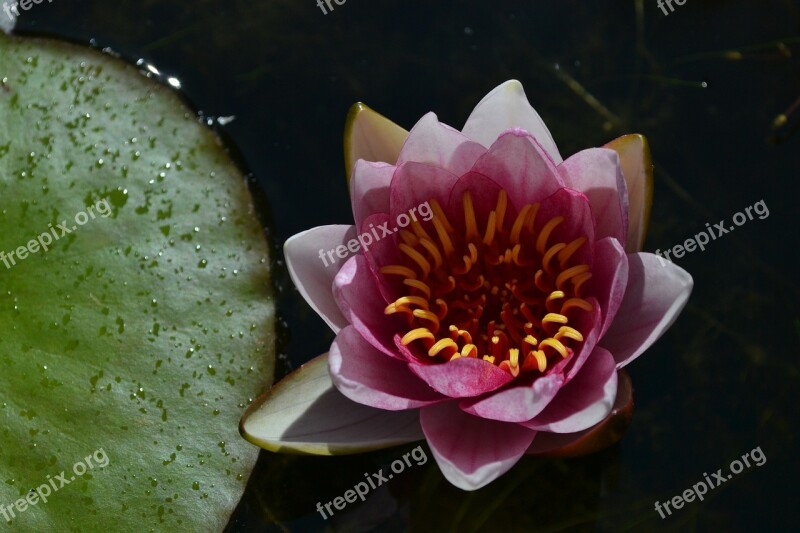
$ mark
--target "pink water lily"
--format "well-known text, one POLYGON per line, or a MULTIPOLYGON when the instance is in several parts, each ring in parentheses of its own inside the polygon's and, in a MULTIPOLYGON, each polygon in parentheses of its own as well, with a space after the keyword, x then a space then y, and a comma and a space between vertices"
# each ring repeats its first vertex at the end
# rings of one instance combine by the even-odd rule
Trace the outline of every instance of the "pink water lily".
POLYGON ((630 398, 630 386, 621 387, 620 370, 651 346, 675 320, 689 297, 693 279, 682 269, 641 250, 649 214, 653 178, 646 143, 640 135, 625 136, 602 148, 586 149, 563 161, 550 133, 526 98, 520 83, 511 80, 492 91, 477 106, 460 132, 439 122, 433 113, 426 114, 409 133, 360 104, 351 112, 345 144, 355 225, 321 226, 291 237, 284 246, 290 273, 301 294, 337 334, 329 351, 286 378, 252 406, 242 421, 242 433, 254 443, 274 451, 329 454, 370 450, 425 438, 445 478, 465 491, 480 488, 510 469, 525 454, 568 448, 604 426, 616 407, 630 398))

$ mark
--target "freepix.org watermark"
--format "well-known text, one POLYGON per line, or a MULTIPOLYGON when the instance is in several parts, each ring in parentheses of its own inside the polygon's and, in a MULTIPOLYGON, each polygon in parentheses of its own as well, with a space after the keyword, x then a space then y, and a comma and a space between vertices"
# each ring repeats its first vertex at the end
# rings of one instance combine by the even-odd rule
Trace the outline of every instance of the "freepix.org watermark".
MULTIPOLYGON (((733 231, 735 226, 727 226, 724 219, 712 227, 710 223, 706 223, 706 230, 702 231, 691 238, 687 239, 683 244, 675 246, 663 252, 659 249, 655 252, 661 262, 662 266, 666 264, 662 258, 672 261, 671 254, 676 258, 681 258, 686 253, 692 252, 698 248, 703 252, 707 244, 721 236, 733 231)), ((732 221, 737 227, 743 225, 747 222, 754 219, 753 212, 758 215, 759 221, 769 217, 770 212, 763 199, 750 206, 746 207, 742 212, 738 212, 732 216, 732 221)))
POLYGON ((731 473, 726 475, 719 469, 709 477, 707 473, 703 473, 704 480, 694 484, 691 489, 686 489, 682 494, 664 502, 655 501, 655 509, 663 519, 672 514, 671 505, 673 509, 677 510, 682 508, 685 503, 690 503, 696 498, 702 501, 709 490, 718 487, 743 471, 745 467, 749 468, 755 465, 759 467, 766 463, 767 459, 765 455, 759 446, 741 456, 741 460, 735 459, 730 463, 729 468, 731 473), (753 463, 749 462, 752 458, 753 463))
POLYGON ((324 15, 328 15, 328 10, 332 11, 335 9, 332 4, 332 2, 340 6, 345 4, 347 0, 317 0, 316 4, 322 11, 324 15), (327 10, 325 9, 325 5, 327 5, 327 10))
POLYGON ((22 513, 30 507, 36 506, 40 501, 46 504, 50 496, 79 477, 83 476, 87 471, 96 467, 103 468, 109 465, 110 461, 104 450, 100 448, 73 465, 71 470, 72 476, 63 471, 55 476, 47 475, 47 482, 43 483, 36 488, 30 490, 26 496, 6 505, 0 505, 0 513, 9 523, 16 517, 16 513, 22 513))
MULTIPOLYGON (((9 4, 6 0, 3 3, 3 9, 10 19, 14 20, 16 18, 20 16, 19 8, 21 8, 25 11, 29 10, 34 4, 39 4, 43 2, 43 0, 22 0, 18 1, 14 1, 9 4)), ((48 0, 49 3, 52 3, 52 0, 48 0)))
POLYGON ((27 244, 9 252, 0 251, 0 261, 9 269, 16 264, 16 261, 20 261, 41 250, 45 252, 49 249, 50 245, 54 242, 82 226, 92 219, 96 218, 95 209, 104 218, 108 217, 113 213, 107 199, 102 199, 93 206, 89 206, 85 212, 80 212, 74 216, 75 225, 68 227, 66 218, 54 227, 52 223, 49 226, 49 231, 40 234, 36 239, 30 240, 27 244))
POLYGON ((323 248, 319 250, 319 256, 323 263, 327 267, 337 262, 333 254, 340 259, 346 259, 350 253, 356 253, 362 248, 366 251, 369 246, 379 241, 383 238, 392 235, 401 229, 418 220, 417 213, 421 216, 423 221, 430 221, 433 217, 433 212, 428 202, 425 202, 417 207, 411 208, 408 213, 402 213, 397 216, 396 224, 393 228, 389 229, 389 222, 380 225, 376 228, 373 224, 369 224, 370 230, 363 233, 356 238, 350 240, 346 245, 342 244, 326 252, 323 248))
POLYGON ((675 8, 672 4, 673 2, 679 6, 686 4, 687 0, 657 0, 657 6, 661 9, 665 16, 671 14, 669 13, 674 12, 675 8), (670 11, 667 11, 667 6, 670 11))
POLYGON ((383 468, 374 474, 363 473, 366 480, 358 483, 353 488, 346 491, 343 496, 338 496, 331 501, 324 504, 318 501, 316 509, 322 516, 326 520, 335 513, 330 506, 340 511, 344 509, 348 503, 355 503, 358 497, 363 501, 365 501, 367 494, 393 478, 395 474, 400 474, 406 469, 404 468, 413 466, 411 459, 414 459, 416 465, 421 466, 427 462, 428 458, 421 446, 417 446, 412 450, 404 454, 401 459, 397 459, 391 463, 390 467, 393 473, 383 474, 383 468))

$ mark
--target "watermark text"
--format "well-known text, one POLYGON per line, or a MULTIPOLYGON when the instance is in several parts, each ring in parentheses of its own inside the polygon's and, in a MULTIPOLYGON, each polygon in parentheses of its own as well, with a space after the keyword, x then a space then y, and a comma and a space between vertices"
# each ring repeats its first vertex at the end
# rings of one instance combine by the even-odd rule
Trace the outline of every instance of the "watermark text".
POLYGON ((322 11, 324 15, 328 15, 328 10, 332 11, 335 9, 332 4, 333 1, 335 4, 340 6, 345 4, 347 0, 317 0, 316 4, 322 11), (325 6, 327 6, 327 11, 325 7, 325 6))
POLYGON ((391 229, 388 222, 381 224, 376 228, 373 224, 369 224, 369 231, 366 231, 356 238, 350 240, 346 245, 342 244, 333 249, 326 251, 323 249, 319 249, 319 257, 326 267, 336 263, 336 258, 342 259, 346 259, 350 253, 356 253, 362 249, 366 251, 369 246, 379 241, 383 238, 392 235, 401 229, 418 220, 417 213, 421 216, 423 221, 430 221, 433 217, 433 212, 428 202, 425 202, 417 207, 411 208, 408 213, 402 213, 397 216, 396 225, 391 229))
POLYGON ((69 227, 66 219, 55 225, 49 223, 49 230, 41 234, 35 239, 30 240, 27 244, 9 252, 0 251, 0 259, 8 270, 15 265, 17 260, 23 260, 29 256, 36 253, 41 250, 46 252, 54 241, 71 233, 92 219, 96 218, 95 209, 105 219, 113 213, 107 199, 103 199, 93 206, 89 206, 85 212, 80 212, 74 216, 75 225, 69 227))
MULTIPOLYGON (((6 1, 3 2, 3 9, 7 15, 11 20, 14 20, 20 16, 19 8, 21 8, 25 11, 29 10, 33 4, 39 4, 43 2, 43 0, 21 0, 17 1, 14 1, 10 4, 6 1)), ((49 3, 52 3, 52 0, 48 0, 49 3)))
POLYGON ((47 475, 47 481, 36 488, 30 490, 24 498, 20 498, 11 504, 5 505, 0 505, 0 514, 10 523, 15 518, 17 513, 22 513, 30 507, 36 506, 40 501, 46 504, 51 495, 85 474, 88 470, 96 467, 103 468, 109 465, 110 461, 104 450, 100 448, 73 465, 71 471, 73 475, 68 475, 65 470, 55 476, 47 475))
POLYGON ((680 6, 686 5, 687 0, 657 0, 657 6, 661 9, 665 16, 671 14, 669 13, 674 12, 675 8, 672 4, 674 3, 680 6), (670 8, 668 13, 667 8, 670 8))
POLYGON ((411 459, 414 459, 416 465, 421 466, 427 462, 428 458, 421 446, 417 446, 412 450, 404 454, 401 459, 397 459, 391 463, 390 468, 394 474, 390 473, 384 474, 382 468, 376 473, 369 474, 364 472, 365 481, 362 481, 356 484, 353 488, 346 491, 343 496, 338 496, 331 501, 324 504, 318 501, 316 509, 322 516, 326 520, 335 513, 331 507, 340 511, 344 509, 348 503, 353 503, 360 499, 365 502, 367 494, 372 490, 376 489, 393 478, 395 474, 400 474, 406 469, 404 468, 413 466, 411 459))
POLYGON ((682 494, 664 502, 655 501, 655 509, 663 519, 672 514, 672 509, 677 510, 682 508, 685 503, 690 503, 696 498, 702 501, 710 489, 714 489, 718 487, 743 471, 745 466, 749 468, 754 465, 759 467, 766 463, 767 459, 765 455, 759 446, 741 456, 741 461, 738 459, 733 460, 729 466, 730 474, 724 475, 723 469, 719 469, 709 477, 707 473, 703 473, 704 480, 694 484, 691 488, 685 490, 682 494), (753 463, 749 462, 752 458, 753 463))
MULTIPOLYGON (((706 223, 706 229, 688 239, 682 244, 676 245, 668 249, 663 252, 659 249, 655 252, 662 266, 666 264, 662 258, 672 261, 671 255, 677 258, 683 257, 685 253, 690 253, 699 248, 702 252, 709 242, 715 240, 723 235, 733 231, 736 227, 726 225, 726 221, 723 220, 712 227, 710 223, 706 223)), ((754 219, 753 212, 758 215, 759 221, 769 217, 770 212, 763 199, 750 206, 746 207, 743 212, 738 212, 732 216, 732 221, 735 226, 741 226, 750 220, 754 219)))

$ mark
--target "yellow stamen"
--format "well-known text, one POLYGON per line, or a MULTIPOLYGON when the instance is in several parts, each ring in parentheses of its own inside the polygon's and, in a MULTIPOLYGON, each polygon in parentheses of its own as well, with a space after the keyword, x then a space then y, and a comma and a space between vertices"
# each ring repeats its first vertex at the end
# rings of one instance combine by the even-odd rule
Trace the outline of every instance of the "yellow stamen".
POLYGON ((568 352, 564 345, 558 340, 553 338, 547 338, 542 341, 539 345, 540 349, 548 346, 556 350, 563 358, 567 358, 568 352))
POLYGON ((520 235, 522 229, 529 212, 532 208, 532 205, 528 204, 529 205, 525 205, 518 215, 512 227, 510 238, 510 242, 513 244, 518 244, 520 235))
POLYGON ((581 297, 581 291, 582 285, 592 277, 592 275, 590 272, 586 272, 575 277, 572 281, 573 281, 574 291, 577 297, 581 297))
POLYGON ((423 339, 431 341, 435 341, 435 336, 426 328, 417 328, 410 331, 403 336, 400 342, 405 346, 409 345, 412 342, 423 339))
POLYGON ((509 354, 508 365, 511 373, 514 377, 518 376, 520 372, 519 363, 519 349, 513 348, 509 350, 509 354))
POLYGON ((431 267, 430 264, 425 257, 414 249, 404 243, 399 245, 399 249, 404 253, 418 265, 422 271, 422 275, 423 279, 427 278, 430 272, 431 267))
POLYGON ((441 254, 438 248, 434 243, 426 238, 422 238, 419 242, 430 254, 433 259, 435 263, 434 268, 439 269, 443 263, 443 259, 441 254))
POLYGON ((548 221, 542 229, 536 242, 536 249, 540 254, 544 254, 547 243, 549 237, 551 232, 564 220, 564 216, 558 216, 548 221))
POLYGON ((446 228, 442 222, 438 217, 434 216, 432 220, 435 229, 443 248, 446 255, 450 255, 454 253, 455 249, 449 236, 446 228))
POLYGON ((412 311, 413 316, 421 320, 427 321, 431 323, 433 332, 436 333, 438 332, 440 326, 440 322, 438 316, 432 312, 418 309, 412 311))
POLYGON ((534 278, 535 284, 538 289, 543 292, 548 292, 551 290, 547 286, 545 281, 543 277, 544 275, 544 271, 540 269, 535 273, 534 278))
POLYGON ((397 275, 402 276, 407 278, 416 279, 417 275, 415 271, 407 267, 399 265, 392 265, 388 266, 380 267, 379 271, 381 274, 390 275, 397 275))
POLYGON ((566 294, 562 291, 554 291, 546 298, 546 302, 545 302, 547 309, 552 311, 551 305, 555 300, 564 298, 566 294))
POLYGON ((535 363, 537 368, 540 372, 544 372, 547 366, 547 360, 545 355, 542 350, 537 350, 529 352, 524 365, 523 366, 525 370, 531 363, 535 363))
POLYGON ((585 311, 592 311, 593 307, 589 302, 583 299, 577 298, 571 298, 563 303, 561 310, 561 314, 565 314, 570 308, 576 307, 585 311))
POLYGON ((450 325, 449 329, 451 334, 455 333, 456 338, 452 339, 455 341, 459 338, 463 338, 465 343, 469 344, 473 343, 471 334, 467 330, 459 329, 454 325, 450 325))
POLYGON ((399 286, 408 289, 385 308, 386 315, 401 314, 408 320, 408 330, 400 339, 404 346, 414 345, 416 357, 422 347, 435 364, 467 357, 480 358, 516 376, 525 373, 546 372, 550 360, 570 357, 584 340, 582 333, 566 324, 573 319, 582 324, 575 313, 591 312, 596 306, 580 294, 591 274, 588 264, 578 264, 584 255, 577 253, 589 239, 574 235, 568 242, 557 242, 565 231, 555 231, 565 219, 562 215, 541 221, 539 204, 520 205, 515 218, 504 228, 508 204, 507 192, 499 190, 495 210, 480 213, 470 190, 462 194, 461 214, 448 216, 463 216, 462 235, 458 235, 438 201, 428 200, 433 216, 427 221, 414 220, 408 228, 399 231, 398 248, 405 264, 380 267, 381 274, 402 276, 399 286))
POLYGON ((567 246, 563 243, 559 243, 550 247, 544 255, 542 261, 542 265, 544 269, 548 274, 552 275, 553 273, 550 263, 552 259, 558 252, 567 246))
POLYGON ((467 190, 464 194, 462 199, 465 223, 465 232, 467 239, 476 241, 480 240, 475 217, 474 207, 470 193, 467 190))
POLYGON ((568 326, 561 326, 558 331, 554 337, 559 340, 563 337, 569 338, 579 342, 583 342, 584 338, 581 333, 574 329, 568 326))
POLYGON ((439 307, 439 311, 436 313, 438 318, 442 320, 447 316, 448 310, 448 305, 444 299, 439 298, 434 301, 439 307))
POLYGON ((394 305, 398 307, 402 306, 415 305, 429 311, 429 305, 427 300, 423 298, 416 296, 404 296, 395 301, 394 305))
POLYGON ((410 246, 416 246, 419 240, 414 234, 407 230, 402 229, 399 233, 404 243, 410 246))
POLYGON ((559 290, 563 290, 563 286, 565 282, 569 279, 577 276, 581 274, 588 273, 589 266, 584 264, 582 265, 577 265, 569 268, 563 271, 557 276, 556 281, 556 286, 559 290))
POLYGON ((436 199, 432 199, 428 202, 434 214, 434 219, 438 219, 442 223, 444 227, 447 232, 454 232, 454 228, 449 222, 444 212, 436 199))
POLYGON ((580 237, 574 240, 559 252, 558 257, 560 265, 563 270, 566 264, 575 252, 587 241, 587 237, 580 237))
POLYGON ((411 222, 411 227, 415 234, 420 240, 425 239, 431 241, 433 240, 425 230, 419 220, 415 220, 411 222))
POLYGON ((524 339, 524 343, 525 342, 535 347, 538 343, 537 339, 531 335, 527 335, 524 339))
POLYGON ((418 280, 414 279, 406 279, 402 282, 406 285, 417 289, 424 293, 425 298, 430 298, 431 294, 431 290, 428 285, 418 280))
POLYGON ((385 315, 392 315, 397 313, 401 313, 406 315, 410 319, 408 320, 413 320, 414 315, 412 311, 408 308, 404 306, 397 307, 393 302, 392 304, 388 304, 384 311, 385 315))
POLYGON ((438 355, 442 351, 448 348, 456 350, 459 348, 454 341, 448 338, 444 338, 435 343, 428 351, 428 355, 432 357, 438 355))
POLYGON ((564 324, 568 323, 568 318, 560 314, 554 313, 547 313, 542 320, 542 325, 549 323, 557 323, 564 324))
POLYGON ((525 229, 532 235, 534 231, 534 223, 540 207, 540 203, 534 203, 532 208, 526 220, 525 225, 525 229))
POLYGON ((491 211, 487 223, 487 227, 483 241, 483 243, 487 246, 491 244, 495 236, 496 224, 497 215, 495 211, 491 211))

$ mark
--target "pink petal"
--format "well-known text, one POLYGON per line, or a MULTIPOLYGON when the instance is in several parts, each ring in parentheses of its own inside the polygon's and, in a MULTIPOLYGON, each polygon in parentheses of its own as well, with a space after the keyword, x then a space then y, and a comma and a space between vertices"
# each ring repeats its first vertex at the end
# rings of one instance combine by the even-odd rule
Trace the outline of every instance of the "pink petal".
POLYGON ((332 345, 329 356, 329 367, 332 381, 340 392, 355 402, 377 408, 395 411, 416 408, 436 403, 446 399, 434 391, 416 376, 410 372, 406 363, 392 358, 377 350, 362 337, 354 327, 349 326, 340 331, 332 345))
POLYGON ((592 207, 598 239, 611 236, 623 243, 627 241, 628 223, 628 200, 626 184, 620 166, 619 156, 614 150, 602 148, 593 148, 576 153, 557 167, 566 185, 583 193, 588 197, 592 207))
POLYGON ((475 358, 459 358, 449 362, 438 364, 431 364, 409 363, 411 370, 437 391, 449 397, 458 398, 471 397, 495 390, 513 380, 511 374, 484 360, 475 358))
POLYGON ((562 373, 553 372, 538 378, 531 383, 516 384, 510 387, 480 399, 461 401, 460 408, 467 413, 483 418, 506 422, 523 422, 531 419, 540 413, 555 396, 564 384, 564 377, 562 373))
POLYGON ((313 228, 295 235, 288 239, 284 245, 284 252, 289 273, 298 290, 308 303, 336 333, 348 323, 334 300, 331 287, 342 261, 334 252, 328 256, 327 252, 333 250, 340 245, 344 245, 355 236, 355 226, 339 225, 331 225, 313 228))
POLYGON ((384 315, 386 304, 380 296, 380 291, 365 257, 359 255, 349 259, 338 273, 333 283, 333 291, 334 297, 345 319, 354 326, 364 340, 385 354, 398 359, 404 359, 397 351, 393 340, 395 333, 401 330, 405 325, 403 319, 396 315, 384 315))
POLYGON ((628 284, 623 301, 612 324, 599 344, 610 351, 617 362, 618 369, 624 367, 651 346, 673 323, 687 302, 693 286, 692 277, 683 269, 650 253, 628 254, 629 269, 628 284))
POLYGON ((355 165, 352 179, 350 184, 351 192, 351 202, 356 226, 360 227, 364 219, 374 213, 389 213, 389 193, 391 180, 396 167, 385 163, 373 163, 362 160, 358 160, 355 165))
POLYGON ((633 395, 631 379, 625 370, 618 370, 617 375, 617 392, 611 411, 603 420, 591 427, 576 433, 562 433, 538 432, 534 441, 526 453, 536 455, 548 457, 581 457, 605 449, 620 440, 630 424, 633 413, 633 395))
POLYGON ((390 229, 398 230, 397 217, 402 214, 409 216, 413 209, 418 212, 420 206, 434 199, 444 208, 449 198, 450 192, 458 180, 458 175, 441 168, 429 164, 410 162, 399 165, 391 182, 390 201, 390 229))
POLYGON ((497 87, 484 97, 476 107, 468 119, 462 131, 468 137, 486 146, 490 146, 501 133, 512 128, 519 127, 529 132, 546 151, 551 159, 558 165, 562 160, 556 145, 548 129, 538 114, 529 103, 521 83, 516 80, 510 80, 497 87))
POLYGON ((603 348, 596 347, 574 379, 560 390, 555 397, 540 414, 528 422, 521 423, 526 427, 539 431, 562 433, 573 433, 589 428, 604 419, 610 412, 616 398, 617 384, 616 362, 611 354, 603 348))
POLYGON ((619 241, 611 237, 607 237, 595 243, 594 250, 594 259, 592 267, 592 277, 587 283, 586 292, 596 297, 602 311, 602 327, 599 333, 598 338, 603 336, 612 323, 622 302, 628 282, 628 260, 624 250, 619 241))
POLYGON ((410 132, 397 160, 397 166, 407 162, 427 163, 447 170, 457 175, 461 175, 470 169, 474 163, 487 150, 484 146, 471 140, 457 130, 439 122, 435 114, 431 112, 421 118, 410 132))
POLYGON ((518 425, 488 420, 472 416, 463 412, 452 402, 446 402, 421 409, 420 422, 434 457, 446 479, 463 490, 476 490, 486 485, 506 472, 520 459, 532 442, 536 432, 518 425))
POLYGON ((525 204, 533 204, 551 195, 564 185, 555 166, 543 149, 531 135, 521 130, 511 130, 504 133, 496 140, 487 153, 477 160, 471 170, 489 177, 508 192, 510 203, 519 211, 525 204))
POLYGON ((240 432, 249 441, 258 446, 274 452, 322 455, 351 454, 386 448, 420 440, 424 438, 419 422, 418 411, 414 410, 395 412, 381 410, 355 403, 344 396, 333 386, 328 369, 328 354, 324 354, 299 367, 260 397, 247 409, 240 422, 240 432))

